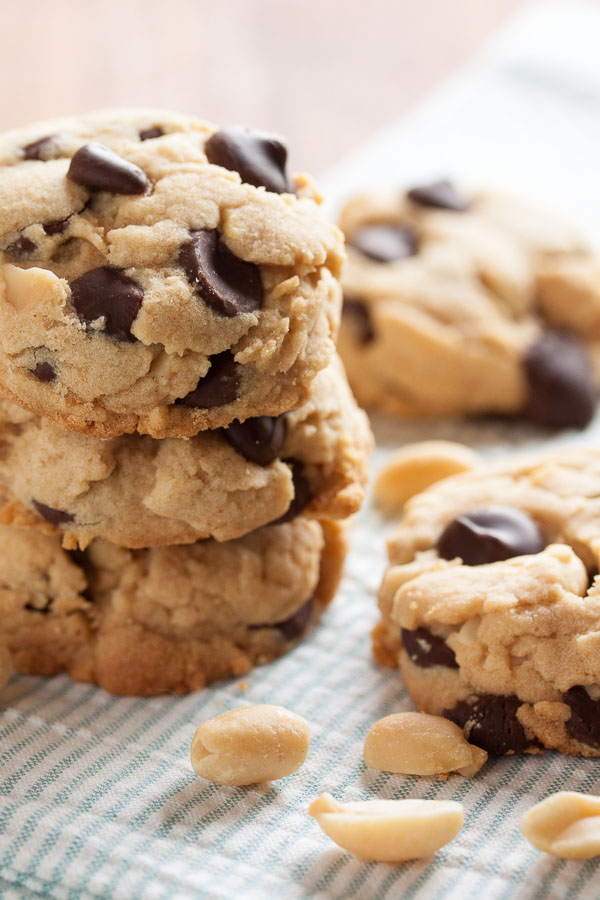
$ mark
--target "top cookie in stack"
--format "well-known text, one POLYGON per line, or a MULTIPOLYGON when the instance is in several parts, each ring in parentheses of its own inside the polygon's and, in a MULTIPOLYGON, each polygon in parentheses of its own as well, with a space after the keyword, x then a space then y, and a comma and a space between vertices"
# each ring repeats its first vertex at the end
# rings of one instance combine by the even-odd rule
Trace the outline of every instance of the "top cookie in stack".
POLYGON ((6 134, 0 141, 0 244, 4 263, 0 285, 0 387, 5 396, 32 412, 53 419, 59 426, 98 437, 110 437, 137 430, 157 438, 188 436, 250 417, 274 416, 298 406, 308 398, 314 377, 332 358, 339 313, 338 278, 343 259, 342 234, 323 217, 308 179, 286 175, 286 147, 271 136, 241 128, 218 129, 189 117, 154 111, 100 113, 49 122, 6 134))

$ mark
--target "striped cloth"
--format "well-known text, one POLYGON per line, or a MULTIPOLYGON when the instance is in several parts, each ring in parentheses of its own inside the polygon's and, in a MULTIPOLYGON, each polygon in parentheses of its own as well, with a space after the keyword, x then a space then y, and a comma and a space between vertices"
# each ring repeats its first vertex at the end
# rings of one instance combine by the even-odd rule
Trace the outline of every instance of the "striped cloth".
MULTIPOLYGON (((520 834, 519 818, 532 804, 558 789, 600 792, 599 763, 547 754, 537 757, 492 759, 475 779, 452 776, 446 781, 386 775, 365 769, 362 760, 362 740, 373 721, 389 713, 412 708, 397 674, 379 667, 370 658, 369 632, 376 619, 375 593, 385 565, 384 540, 390 528, 369 503, 357 521, 344 585, 319 630, 284 659, 251 673, 244 681, 230 681, 186 698, 116 699, 95 688, 71 683, 66 679, 13 678, 0 700, 0 897, 4 900, 49 897, 57 900, 187 898, 374 900, 476 900, 558 900, 597 896, 598 863, 555 861, 532 848, 520 834), (198 722, 243 703, 282 703, 309 719, 313 738, 307 762, 298 773, 269 786, 238 789, 218 787, 195 777, 188 762, 191 739, 198 722), (325 789, 341 800, 417 797, 459 800, 465 807, 465 826, 456 839, 431 858, 397 867, 358 861, 329 842, 306 812, 309 802, 325 789)), ((576 198, 581 216, 592 224, 600 205, 600 185, 596 175, 600 130, 600 72, 597 43, 600 8, 583 0, 545 1, 519 18, 479 62, 401 126, 393 128, 331 173, 327 182, 333 202, 377 171, 383 179, 396 175, 399 158, 429 167, 427 174, 482 174, 484 166, 509 176, 510 166, 542 193, 551 167, 562 173, 556 187, 562 201, 576 198), (577 165, 561 166, 578 141, 577 165)), ((375 468, 401 442, 432 437, 462 439, 495 454, 540 441, 534 432, 499 431, 498 426, 400 426, 379 422, 375 468)), ((600 433, 597 425, 585 435, 561 437, 556 442, 589 440, 600 433)))

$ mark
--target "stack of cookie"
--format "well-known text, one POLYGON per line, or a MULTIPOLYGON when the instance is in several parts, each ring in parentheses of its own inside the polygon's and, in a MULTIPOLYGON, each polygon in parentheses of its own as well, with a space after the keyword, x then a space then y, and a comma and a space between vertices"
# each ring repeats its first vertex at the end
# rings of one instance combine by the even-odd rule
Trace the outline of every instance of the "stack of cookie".
POLYGON ((584 427, 594 414, 600 377, 600 262, 575 231, 561 219, 509 197, 489 192, 461 193, 449 182, 442 181, 399 192, 356 195, 345 207, 339 221, 347 237, 349 259, 344 278, 345 305, 339 348, 358 402, 400 417, 500 415, 520 416, 545 427, 584 427))
POLYGON ((1 456, 0 633, 21 672, 48 674, 63 671, 117 693, 147 695, 192 690, 282 654, 306 631, 335 592, 344 555, 343 520, 356 511, 362 500, 371 437, 364 414, 356 407, 335 352, 343 245, 340 232, 323 217, 309 179, 287 177, 285 147, 273 137, 241 128, 218 129, 187 117, 150 111, 106 113, 53 122, 5 135, 0 141, 0 426, 1 456))

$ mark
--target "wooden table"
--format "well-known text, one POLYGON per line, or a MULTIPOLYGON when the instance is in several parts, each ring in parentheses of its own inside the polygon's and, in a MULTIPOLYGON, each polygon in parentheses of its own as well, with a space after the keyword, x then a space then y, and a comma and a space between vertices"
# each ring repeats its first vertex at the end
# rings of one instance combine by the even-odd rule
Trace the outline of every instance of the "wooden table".
POLYGON ((110 105, 154 105, 181 109, 221 123, 245 122, 286 134, 294 166, 318 173, 374 130, 401 113, 440 78, 455 68, 506 15, 523 4, 524 0, 159 0, 16 0, 3 3, 0 109, 0 122, 3 129, 46 117, 110 105))

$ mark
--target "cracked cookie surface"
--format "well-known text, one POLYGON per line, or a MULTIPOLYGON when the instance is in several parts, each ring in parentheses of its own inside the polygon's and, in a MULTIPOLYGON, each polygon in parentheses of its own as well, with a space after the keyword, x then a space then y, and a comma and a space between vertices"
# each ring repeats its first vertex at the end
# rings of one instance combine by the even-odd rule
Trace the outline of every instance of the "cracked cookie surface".
POLYGON ((408 502, 398 530, 389 542, 389 564, 379 594, 382 621, 374 631, 374 650, 380 661, 400 666, 407 689, 422 710, 448 717, 464 728, 467 738, 492 753, 536 752, 543 747, 586 756, 600 756, 600 580, 596 577, 600 566, 600 451, 581 449, 517 459, 446 479, 408 502))
POLYGON ((437 416, 466 416, 496 413, 521 416, 545 427, 585 426, 594 412, 600 375, 600 262, 562 220, 509 197, 491 193, 460 194, 450 183, 443 182, 400 193, 360 195, 348 202, 339 219, 348 242, 348 260, 343 280, 345 301, 338 347, 359 403, 402 417, 437 416))
POLYGON ((283 517, 301 514, 314 518, 344 518, 357 511, 363 499, 371 437, 366 415, 355 405, 340 362, 336 359, 316 377, 312 397, 302 407, 278 418, 250 419, 213 432, 202 432, 189 439, 168 438, 160 441, 136 434, 102 440, 60 429, 49 420, 37 417, 6 401, 0 401, 0 483, 7 502, 0 515, 2 522, 33 525, 48 531, 59 531, 66 547, 86 546, 94 537, 132 548, 193 542, 210 537, 226 542, 283 517))
POLYGON ((252 416, 280 414, 306 401, 313 378, 331 360, 338 323, 343 242, 340 233, 321 213, 314 190, 303 175, 292 181, 286 173, 286 148, 274 137, 245 129, 221 129, 185 116, 154 110, 124 110, 41 123, 0 137, 0 381, 4 394, 27 409, 72 430, 104 438, 137 430, 157 438, 187 436, 252 416))
POLYGON ((190 545, 131 551, 98 540, 85 551, 63 551, 58 537, 25 528, 0 526, 0 635, 11 651, 15 669, 29 674, 52 675, 65 670, 74 680, 95 683, 113 693, 145 696, 198 690, 211 681, 248 672, 252 666, 276 658, 291 648, 315 622, 337 589, 345 552, 344 528, 334 523, 324 524, 299 518, 291 523, 265 528, 227 544, 209 540, 190 545))

